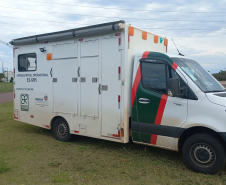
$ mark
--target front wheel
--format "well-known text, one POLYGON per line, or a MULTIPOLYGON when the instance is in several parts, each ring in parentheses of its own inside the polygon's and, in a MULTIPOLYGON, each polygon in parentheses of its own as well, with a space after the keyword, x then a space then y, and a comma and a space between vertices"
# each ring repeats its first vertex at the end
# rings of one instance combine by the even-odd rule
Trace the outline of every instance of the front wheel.
POLYGON ((58 118, 54 121, 53 126, 53 133, 56 139, 60 141, 66 142, 70 141, 71 138, 71 134, 70 133, 68 124, 65 119, 61 118, 58 118))
POLYGON ((223 167, 225 163, 225 151, 221 143, 214 137, 210 135, 206 134, 197 134, 188 138, 185 142, 182 149, 182 153, 185 163, 187 164, 189 168, 196 172, 198 172, 206 174, 214 174, 221 170, 223 167))

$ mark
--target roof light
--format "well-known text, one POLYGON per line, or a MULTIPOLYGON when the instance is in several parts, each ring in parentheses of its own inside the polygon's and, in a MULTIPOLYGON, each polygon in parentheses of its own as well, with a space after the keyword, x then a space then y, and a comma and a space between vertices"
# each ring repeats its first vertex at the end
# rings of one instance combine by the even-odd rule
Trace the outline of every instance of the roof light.
POLYGON ((134 35, 134 27, 130 26, 129 27, 129 35, 132 36, 134 35))
POLYGON ((158 43, 158 36, 154 35, 154 43, 158 43))
POLYGON ((143 40, 147 40, 147 32, 143 31, 142 34, 142 38, 143 40))

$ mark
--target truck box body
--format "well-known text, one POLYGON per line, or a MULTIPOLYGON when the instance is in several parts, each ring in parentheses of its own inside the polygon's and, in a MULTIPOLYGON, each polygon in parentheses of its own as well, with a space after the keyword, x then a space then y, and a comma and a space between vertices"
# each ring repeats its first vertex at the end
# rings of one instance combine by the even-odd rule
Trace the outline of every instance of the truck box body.
POLYGON ((61 141, 69 141, 72 134, 86 136, 118 142, 125 143, 129 141, 131 135, 133 142, 182 152, 184 160, 192 170, 203 173, 213 174, 222 169, 226 160, 225 148, 226 140, 225 111, 226 103, 226 89, 195 61, 180 55, 173 55, 167 54, 168 40, 130 25, 122 21, 118 21, 104 24, 17 39, 10 42, 14 47, 14 72, 15 76, 14 87, 14 119, 20 121, 48 129, 52 129, 55 137, 61 141))
POLYGON ((129 142, 129 122, 131 115, 132 86, 133 80, 133 65, 136 58, 136 54, 144 51, 167 52, 167 39, 153 34, 132 26, 122 21, 82 28, 16 39, 11 42, 14 46, 14 65, 15 75, 14 98, 14 119, 20 121, 48 129, 51 129, 52 124, 57 117, 61 117, 65 119, 69 126, 71 134, 81 135, 125 143, 129 142))

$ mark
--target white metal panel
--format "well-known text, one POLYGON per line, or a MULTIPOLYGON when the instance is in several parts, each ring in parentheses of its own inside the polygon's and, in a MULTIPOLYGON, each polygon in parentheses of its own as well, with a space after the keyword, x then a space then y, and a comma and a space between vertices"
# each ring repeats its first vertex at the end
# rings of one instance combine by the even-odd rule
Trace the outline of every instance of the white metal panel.
POLYGON ((99 83, 98 85, 99 80, 98 75, 98 57, 90 57, 86 58, 81 58, 81 62, 80 79, 85 78, 85 80, 83 83, 82 81, 80 82, 81 86, 81 115, 92 116, 98 117, 98 112, 99 114, 98 107, 98 95, 99 97, 98 88, 99 83), (96 82, 93 82, 93 78, 97 80, 96 82))
POLYGON ((53 45, 52 52, 52 57, 53 59, 57 59, 70 58, 77 57, 77 52, 78 44, 76 43, 64 43, 66 44, 61 44, 53 45))
MULTIPOLYGON (((131 114, 131 106, 132 94, 133 74, 134 76, 133 69, 133 64, 135 59, 135 55, 138 53, 142 53, 142 54, 146 51, 148 51, 166 53, 166 46, 164 46, 164 42, 160 43, 161 42, 155 43, 154 42, 154 34, 148 33, 147 34, 147 40, 142 39, 142 30, 135 28, 134 29, 134 34, 133 36, 129 36, 129 41, 127 41, 128 47, 128 55, 127 53, 128 60, 126 61, 127 63, 125 68, 127 74, 125 83, 126 89, 125 93, 126 95, 128 94, 127 100, 128 104, 127 103, 129 113, 128 113, 130 118, 131 114)), ((125 29, 128 30, 128 26, 131 26, 127 24, 125 29)), ((136 59, 139 60, 140 58, 136 59)))
POLYGON ((101 107, 102 111, 102 135, 109 136, 113 137, 110 134, 114 134, 118 135, 118 128, 120 124, 120 109, 122 108, 121 106, 119 110, 118 96, 121 96, 121 81, 119 80, 118 73, 118 69, 121 65, 121 54, 119 50, 118 39, 119 38, 111 38, 107 39, 103 39, 101 44, 102 54, 101 58, 102 74, 102 86, 107 85, 107 90, 102 90, 101 94, 102 98, 101 103, 102 103, 101 107))
POLYGON ((77 75, 78 63, 77 59, 63 59, 61 60, 57 60, 53 61, 53 79, 57 79, 57 82, 53 82, 53 112, 59 112, 66 113, 77 114, 77 90, 78 82, 72 82, 72 78, 77 78, 77 75))
POLYGON ((90 41, 85 41, 81 42, 81 57, 94 56, 98 56, 98 40, 92 40, 90 41))

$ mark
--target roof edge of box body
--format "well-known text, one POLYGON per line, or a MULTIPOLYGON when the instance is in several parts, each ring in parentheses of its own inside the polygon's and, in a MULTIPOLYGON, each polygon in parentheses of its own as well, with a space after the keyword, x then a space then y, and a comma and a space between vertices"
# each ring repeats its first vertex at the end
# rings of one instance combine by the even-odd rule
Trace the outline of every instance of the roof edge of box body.
POLYGON ((106 23, 95 25, 84 27, 73 29, 55 32, 50 33, 42 34, 26 37, 15 39, 9 42, 12 45, 23 45, 48 42, 54 41, 57 41, 66 39, 82 37, 89 36, 91 36, 106 33, 111 31, 123 29, 123 27, 119 25, 126 22, 123 20, 119 20, 121 21, 118 21, 106 23))

